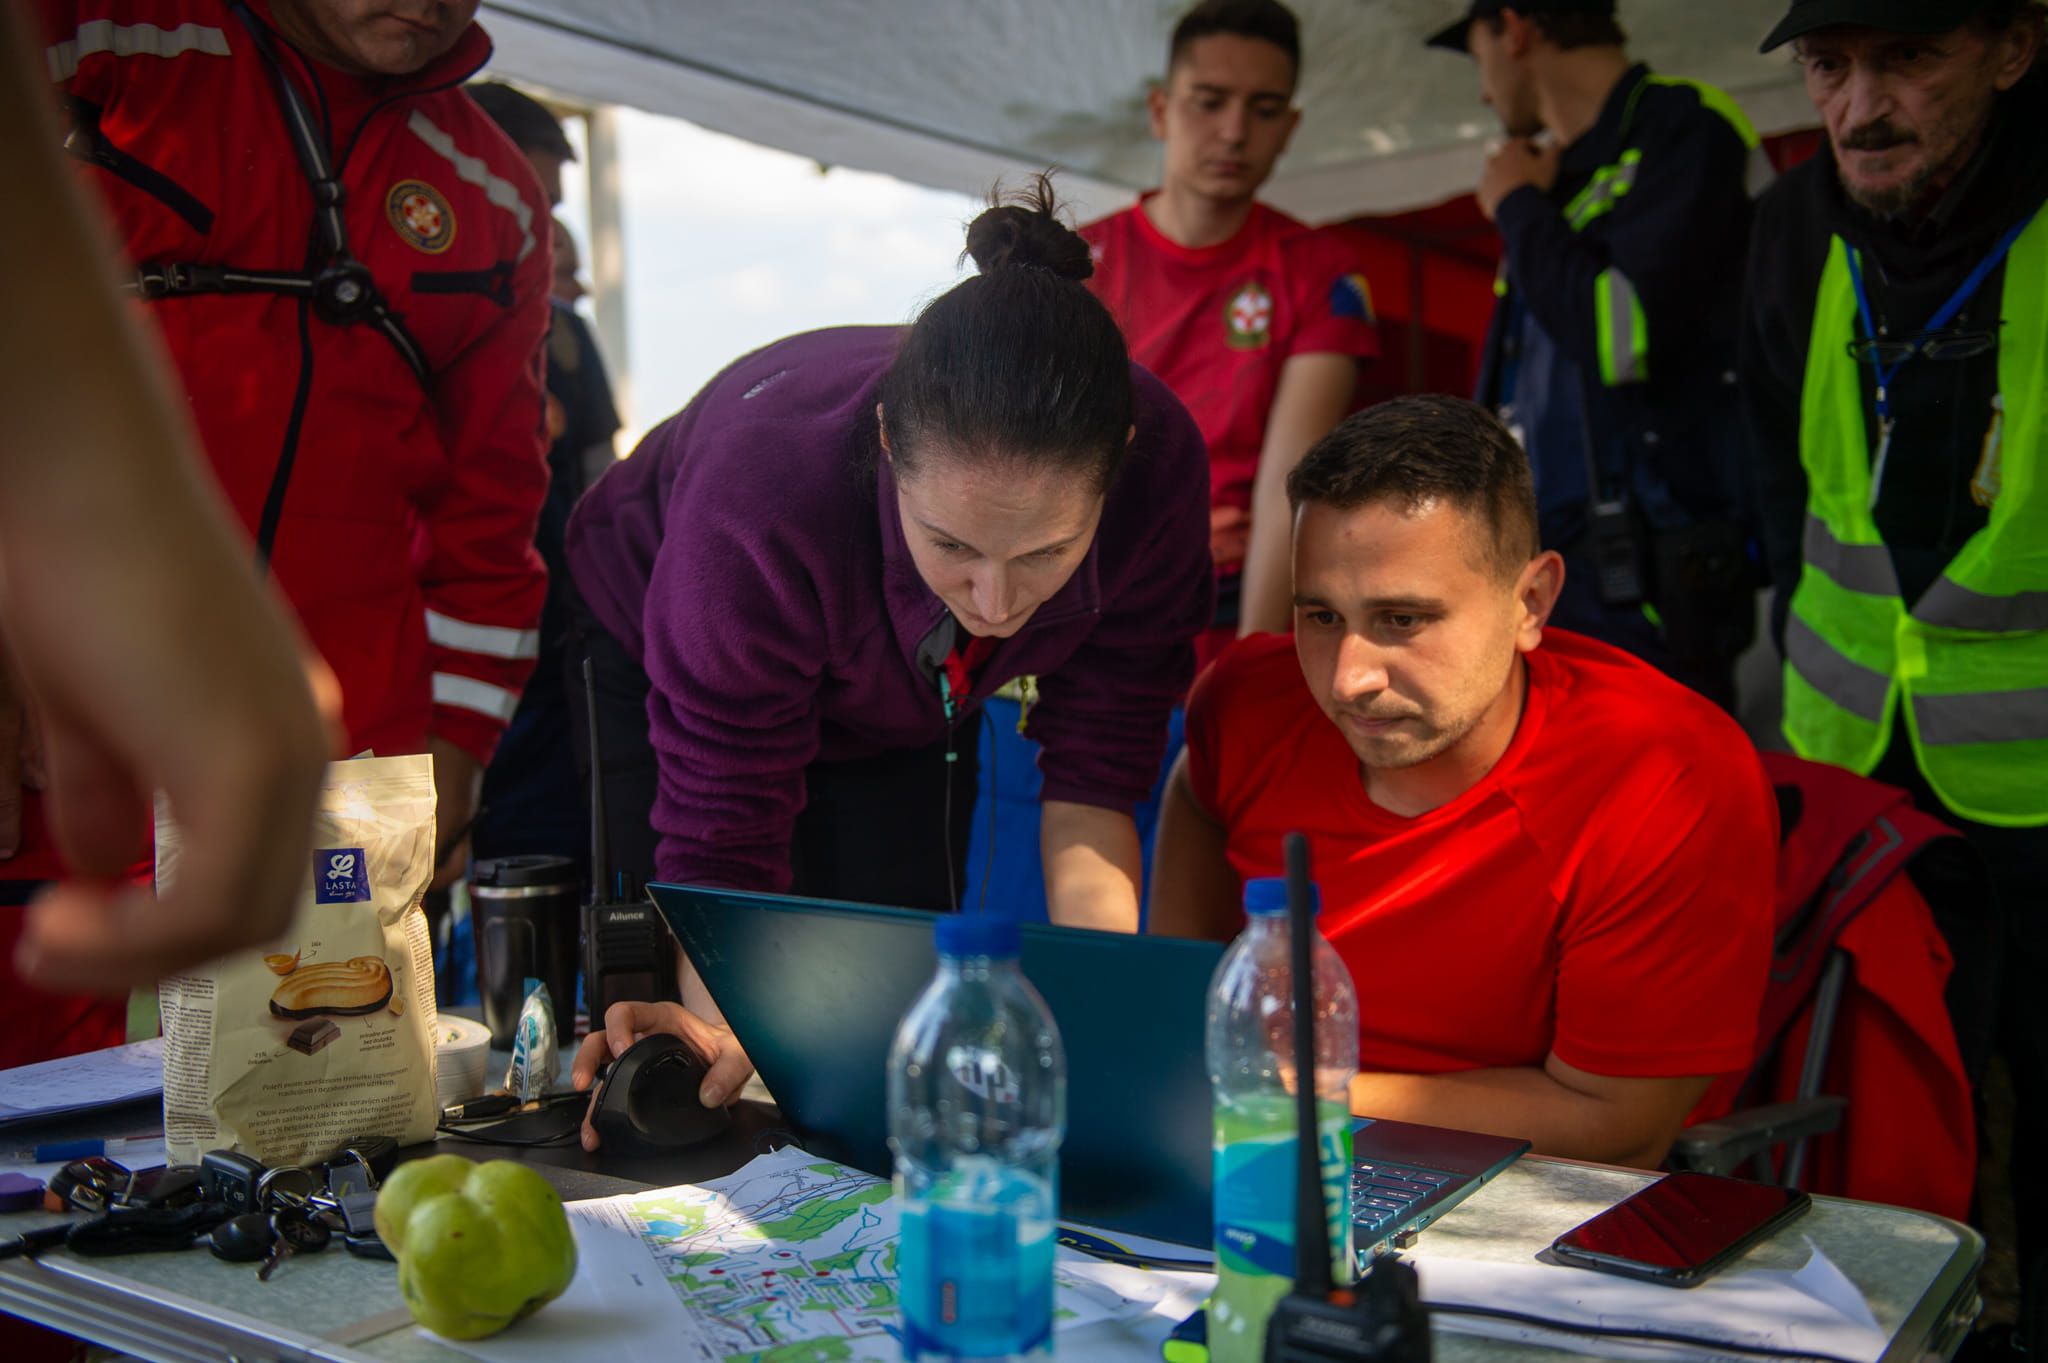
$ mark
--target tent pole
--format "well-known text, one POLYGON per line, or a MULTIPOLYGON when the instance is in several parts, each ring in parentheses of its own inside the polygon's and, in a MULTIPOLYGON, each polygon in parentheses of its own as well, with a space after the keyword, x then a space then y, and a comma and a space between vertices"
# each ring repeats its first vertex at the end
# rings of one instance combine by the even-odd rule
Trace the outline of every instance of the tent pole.
POLYGON ((590 231, 590 269, 597 336, 610 379, 615 406, 624 429, 634 429, 631 359, 627 335, 621 195, 616 106, 598 106, 586 116, 590 231))

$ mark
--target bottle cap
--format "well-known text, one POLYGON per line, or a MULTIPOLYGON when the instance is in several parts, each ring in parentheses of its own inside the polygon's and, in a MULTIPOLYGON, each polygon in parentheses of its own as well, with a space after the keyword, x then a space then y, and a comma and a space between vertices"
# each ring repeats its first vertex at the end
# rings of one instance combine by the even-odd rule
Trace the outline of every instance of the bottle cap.
MULTIPOLYGON (((1287 882, 1283 877, 1253 878, 1244 883, 1244 909, 1248 916, 1284 916, 1287 912, 1287 882)), ((1319 886, 1311 886, 1311 915, 1319 914, 1321 905, 1319 886)))
POLYGON ((939 916, 936 926, 936 948, 941 956, 952 958, 979 956, 1005 958, 1018 956, 1021 945, 1021 934, 1017 920, 983 915, 952 914, 939 916))

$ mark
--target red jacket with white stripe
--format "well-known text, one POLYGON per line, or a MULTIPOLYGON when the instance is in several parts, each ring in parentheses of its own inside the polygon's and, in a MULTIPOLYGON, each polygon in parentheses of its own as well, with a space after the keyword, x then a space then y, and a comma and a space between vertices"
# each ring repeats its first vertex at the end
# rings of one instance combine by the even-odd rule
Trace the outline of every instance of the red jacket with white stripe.
MULTIPOLYGON (((352 749, 418 752, 432 733, 487 761, 531 667, 546 577, 532 540, 546 485, 542 355, 550 262, 548 206, 524 157, 458 87, 489 58, 490 40, 473 24, 451 53, 409 78, 356 77, 314 65, 273 34, 283 64, 318 119, 342 185, 348 245, 423 351, 431 373, 423 382, 387 336, 369 325, 332 325, 299 298, 264 292, 167 297, 145 305, 168 343, 219 484, 253 537, 269 502, 278 506, 270 570, 341 683, 352 749)), ((46 29, 49 75, 68 105, 69 146, 109 205, 119 238, 134 264, 211 264, 241 270, 302 271, 313 257, 314 203, 266 59, 224 0, 34 0, 46 29)), ((268 23, 269 0, 249 0, 258 20, 268 23)))

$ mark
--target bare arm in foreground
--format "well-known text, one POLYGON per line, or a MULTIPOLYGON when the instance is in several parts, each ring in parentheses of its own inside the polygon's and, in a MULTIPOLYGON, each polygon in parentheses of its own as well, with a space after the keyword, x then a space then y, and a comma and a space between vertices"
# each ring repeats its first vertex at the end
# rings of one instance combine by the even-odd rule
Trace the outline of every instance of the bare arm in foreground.
MULTIPOLYGON (((0 215, 0 257, 22 264, 0 276, 0 495, 0 625, 15 665, 0 701, 13 726, 39 725, 51 830, 83 880, 64 883, 31 909, 16 961, 27 980, 50 989, 120 993, 228 950, 265 942, 286 928, 307 864, 310 815, 327 746, 291 629, 215 494, 159 352, 115 291, 114 251, 101 218, 58 149, 59 134, 40 73, 41 53, 11 8, 0 15, 0 180, 12 186, 15 210, 0 215), (146 848, 150 793, 162 789, 188 833, 189 851, 175 889, 163 900, 118 878, 146 848)), ((19 797, 15 745, 0 768, 0 799, 19 797)), ((18 846, 18 825, 8 826, 1 852, 18 846)))

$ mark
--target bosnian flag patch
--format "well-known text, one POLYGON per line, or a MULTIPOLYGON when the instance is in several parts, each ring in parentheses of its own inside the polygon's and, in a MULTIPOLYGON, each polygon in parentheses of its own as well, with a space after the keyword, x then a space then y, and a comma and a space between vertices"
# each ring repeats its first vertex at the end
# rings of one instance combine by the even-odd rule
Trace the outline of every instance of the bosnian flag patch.
POLYGON ((1369 323, 1375 322, 1369 283, 1362 273, 1350 273, 1338 277, 1333 284, 1330 293, 1330 309, 1333 316, 1354 319, 1369 323))

